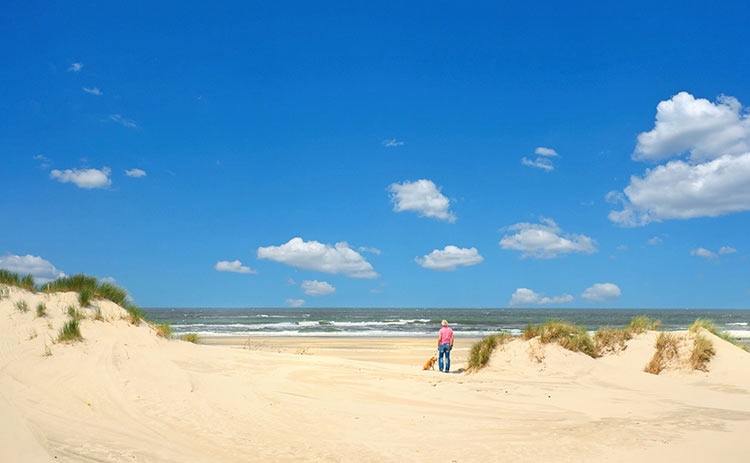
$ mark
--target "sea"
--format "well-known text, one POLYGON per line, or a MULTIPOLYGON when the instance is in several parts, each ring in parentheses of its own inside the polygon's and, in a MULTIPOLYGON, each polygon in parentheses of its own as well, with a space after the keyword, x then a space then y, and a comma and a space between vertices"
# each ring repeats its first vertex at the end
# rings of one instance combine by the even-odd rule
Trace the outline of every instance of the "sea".
POLYGON ((422 337, 435 336, 443 319, 447 320, 457 336, 480 337, 499 332, 505 332, 515 335, 521 334, 528 323, 538 324, 550 319, 562 319, 586 327, 590 332, 602 328, 623 328, 638 314, 662 321, 661 328, 665 330, 680 330, 688 328, 698 317, 712 320, 718 329, 740 339, 750 339, 750 310, 644 309, 556 309, 398 308, 202 308, 152 308, 145 309, 152 321, 170 324, 175 334, 196 333, 202 336, 337 336, 360 337, 422 337))

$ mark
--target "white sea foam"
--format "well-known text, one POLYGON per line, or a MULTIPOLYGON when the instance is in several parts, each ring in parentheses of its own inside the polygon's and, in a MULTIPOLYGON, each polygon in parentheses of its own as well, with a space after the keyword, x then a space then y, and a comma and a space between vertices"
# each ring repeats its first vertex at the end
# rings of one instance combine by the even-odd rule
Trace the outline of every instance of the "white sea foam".
MULTIPOLYGON (((264 337, 281 337, 285 336, 306 337, 421 337, 433 337, 437 333, 433 331, 400 331, 378 330, 356 331, 309 331, 284 330, 280 331, 238 331, 228 332, 206 331, 189 331, 205 337, 230 337, 234 336, 239 337, 255 336, 264 337)), ((455 332, 455 337, 484 337, 498 332, 496 331, 466 331, 462 332, 455 332)), ((513 335, 520 334, 520 330, 510 330, 513 335), (512 331, 518 331, 518 333, 512 333, 512 331)))
POLYGON ((748 326, 748 322, 734 322, 732 323, 726 323, 726 326, 748 326))

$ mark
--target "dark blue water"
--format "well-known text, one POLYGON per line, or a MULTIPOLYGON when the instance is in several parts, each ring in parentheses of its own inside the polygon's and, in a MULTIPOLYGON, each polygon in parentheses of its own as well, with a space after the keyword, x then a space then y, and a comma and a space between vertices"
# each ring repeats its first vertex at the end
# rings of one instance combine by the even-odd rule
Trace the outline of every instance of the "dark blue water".
POLYGON ((636 315, 645 315, 662 321, 662 328, 666 330, 686 329, 698 318, 712 319, 718 328, 729 332, 736 337, 750 338, 750 310, 694 310, 676 309, 672 310, 622 309, 428 309, 310 308, 200 309, 155 309, 146 309, 152 320, 162 323, 170 323, 176 334, 195 333, 205 336, 405 336, 413 337, 432 336, 438 331, 442 319, 447 319, 458 336, 483 336, 499 331, 520 334, 528 323, 537 324, 551 318, 562 319, 584 326, 593 331, 601 327, 622 328, 636 315))

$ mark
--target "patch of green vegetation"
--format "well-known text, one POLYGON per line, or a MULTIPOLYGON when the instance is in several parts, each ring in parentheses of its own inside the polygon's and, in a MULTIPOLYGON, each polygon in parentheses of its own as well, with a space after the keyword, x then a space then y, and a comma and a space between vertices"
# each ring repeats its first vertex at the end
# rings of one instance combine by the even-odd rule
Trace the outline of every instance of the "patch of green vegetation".
POLYGON ((97 297, 109 300, 121 306, 124 304, 127 297, 127 292, 123 289, 115 285, 108 283, 103 283, 98 286, 95 292, 97 297))
POLYGON ((713 348, 713 344, 709 339, 702 335, 697 335, 694 340, 693 349, 690 360, 693 370, 708 371, 708 364, 716 352, 713 348))
POLYGON ((70 305, 67 309, 67 314, 72 318, 70 319, 79 320, 85 318, 84 313, 83 313, 77 309, 75 308, 77 307, 70 305))
POLYGON ((20 279, 18 274, 13 272, 8 271, 0 268, 0 283, 5 284, 11 286, 15 286, 20 287, 20 279))
POLYGON ((632 332, 626 329, 611 329, 599 328, 592 337, 596 346, 596 351, 599 356, 609 353, 613 353, 621 351, 626 348, 626 342, 632 338, 632 332))
POLYGON ((545 343, 555 342, 565 349, 577 352, 581 352, 594 358, 599 356, 594 342, 585 327, 575 325, 575 324, 561 320, 552 319, 541 325, 533 326, 529 324, 524 333, 524 339, 530 339, 535 337, 539 337, 540 342, 545 343))
POLYGON ((104 319, 101 310, 101 308, 97 307, 94 317, 94 320, 99 321, 105 320, 104 319))
POLYGON ((27 275, 22 278, 16 273, 8 271, 9 270, 0 269, 0 284, 19 287, 27 290, 34 291, 36 290, 34 280, 32 275, 27 275))
POLYGON ((658 329, 661 325, 661 320, 654 320, 645 315, 640 315, 635 317, 634 317, 625 329, 627 331, 634 335, 643 333, 647 331, 654 331, 658 329))
POLYGON ((46 312, 47 309, 45 304, 42 302, 37 305, 36 309, 36 313, 37 317, 44 317, 47 315, 46 312))
POLYGON ((506 343, 513 338, 507 333, 499 333, 497 334, 493 334, 475 343, 472 347, 469 354, 468 365, 468 370, 476 371, 484 367, 488 362, 496 347, 506 343))
POLYGON ((78 294, 78 300, 81 307, 84 308, 89 306, 91 302, 92 297, 94 296, 94 292, 89 288, 82 288, 78 294))
POLYGON ((194 333, 188 333, 184 335, 179 338, 184 341, 193 343, 198 344, 200 341, 198 334, 194 333))
POLYGON ((702 328, 728 342, 738 347, 750 352, 750 348, 742 343, 737 339, 733 337, 724 331, 719 331, 716 327, 715 323, 711 320, 698 318, 689 328, 689 332, 696 333, 702 328))
POLYGON ((68 277, 64 277, 57 279, 42 286, 42 291, 51 293, 55 292, 72 291, 79 293, 79 301, 82 307, 87 307, 92 299, 97 298, 109 300, 119 305, 123 306, 128 298, 127 292, 122 288, 110 283, 99 283, 97 279, 83 274, 79 274, 68 277))
POLYGON ((58 341, 63 342, 74 342, 83 340, 81 333, 80 334, 79 319, 77 318, 73 318, 66 323, 61 329, 58 336, 58 341))
POLYGON ((22 312, 28 312, 29 308, 27 302, 24 300, 20 300, 15 303, 15 305, 16 309, 22 312))
POLYGON ((146 318, 145 312, 134 304, 126 304, 124 307, 128 313, 130 322, 135 325, 139 325, 141 320, 146 318))
POLYGON ((166 324, 160 324, 153 326, 156 330, 157 335, 163 337, 167 339, 171 339, 173 333, 171 328, 169 324, 165 323, 166 324))
POLYGON ((32 291, 36 291, 36 288, 34 280, 32 275, 29 274, 22 278, 20 282, 20 287, 27 290, 32 291))
POLYGON ((652 358, 646 366, 644 371, 657 375, 665 368, 668 361, 677 356, 677 338, 673 334, 663 332, 658 335, 655 345, 655 352, 652 358))

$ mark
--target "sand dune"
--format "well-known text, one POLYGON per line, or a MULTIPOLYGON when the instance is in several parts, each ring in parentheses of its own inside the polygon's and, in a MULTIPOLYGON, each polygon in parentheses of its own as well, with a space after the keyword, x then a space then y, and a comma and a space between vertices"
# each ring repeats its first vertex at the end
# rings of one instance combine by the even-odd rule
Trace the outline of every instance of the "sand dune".
MULTIPOLYGON (((657 376, 642 372, 653 352, 656 333, 645 333, 630 341, 625 352, 595 360, 552 344, 515 340, 496 351, 486 368, 474 374, 421 372, 421 364, 434 349, 434 340, 364 340, 360 339, 255 341, 246 345, 198 345, 160 338, 149 325, 132 326, 123 310, 109 301, 95 301, 105 320, 82 320, 83 342, 71 344, 54 343, 59 328, 68 320, 67 307, 76 303, 76 293, 42 295, 13 288, 0 304, 0 462, 110 462, 397 461, 465 462, 484 461, 748 461, 746 437, 750 431, 750 355, 718 338, 712 337, 717 352, 706 373, 674 369, 657 376), (33 309, 44 300, 50 315, 38 319, 33 309), (30 310, 24 313, 13 306, 17 300, 27 300, 30 310)), ((464 368, 467 343, 456 345, 454 370, 464 368)))

